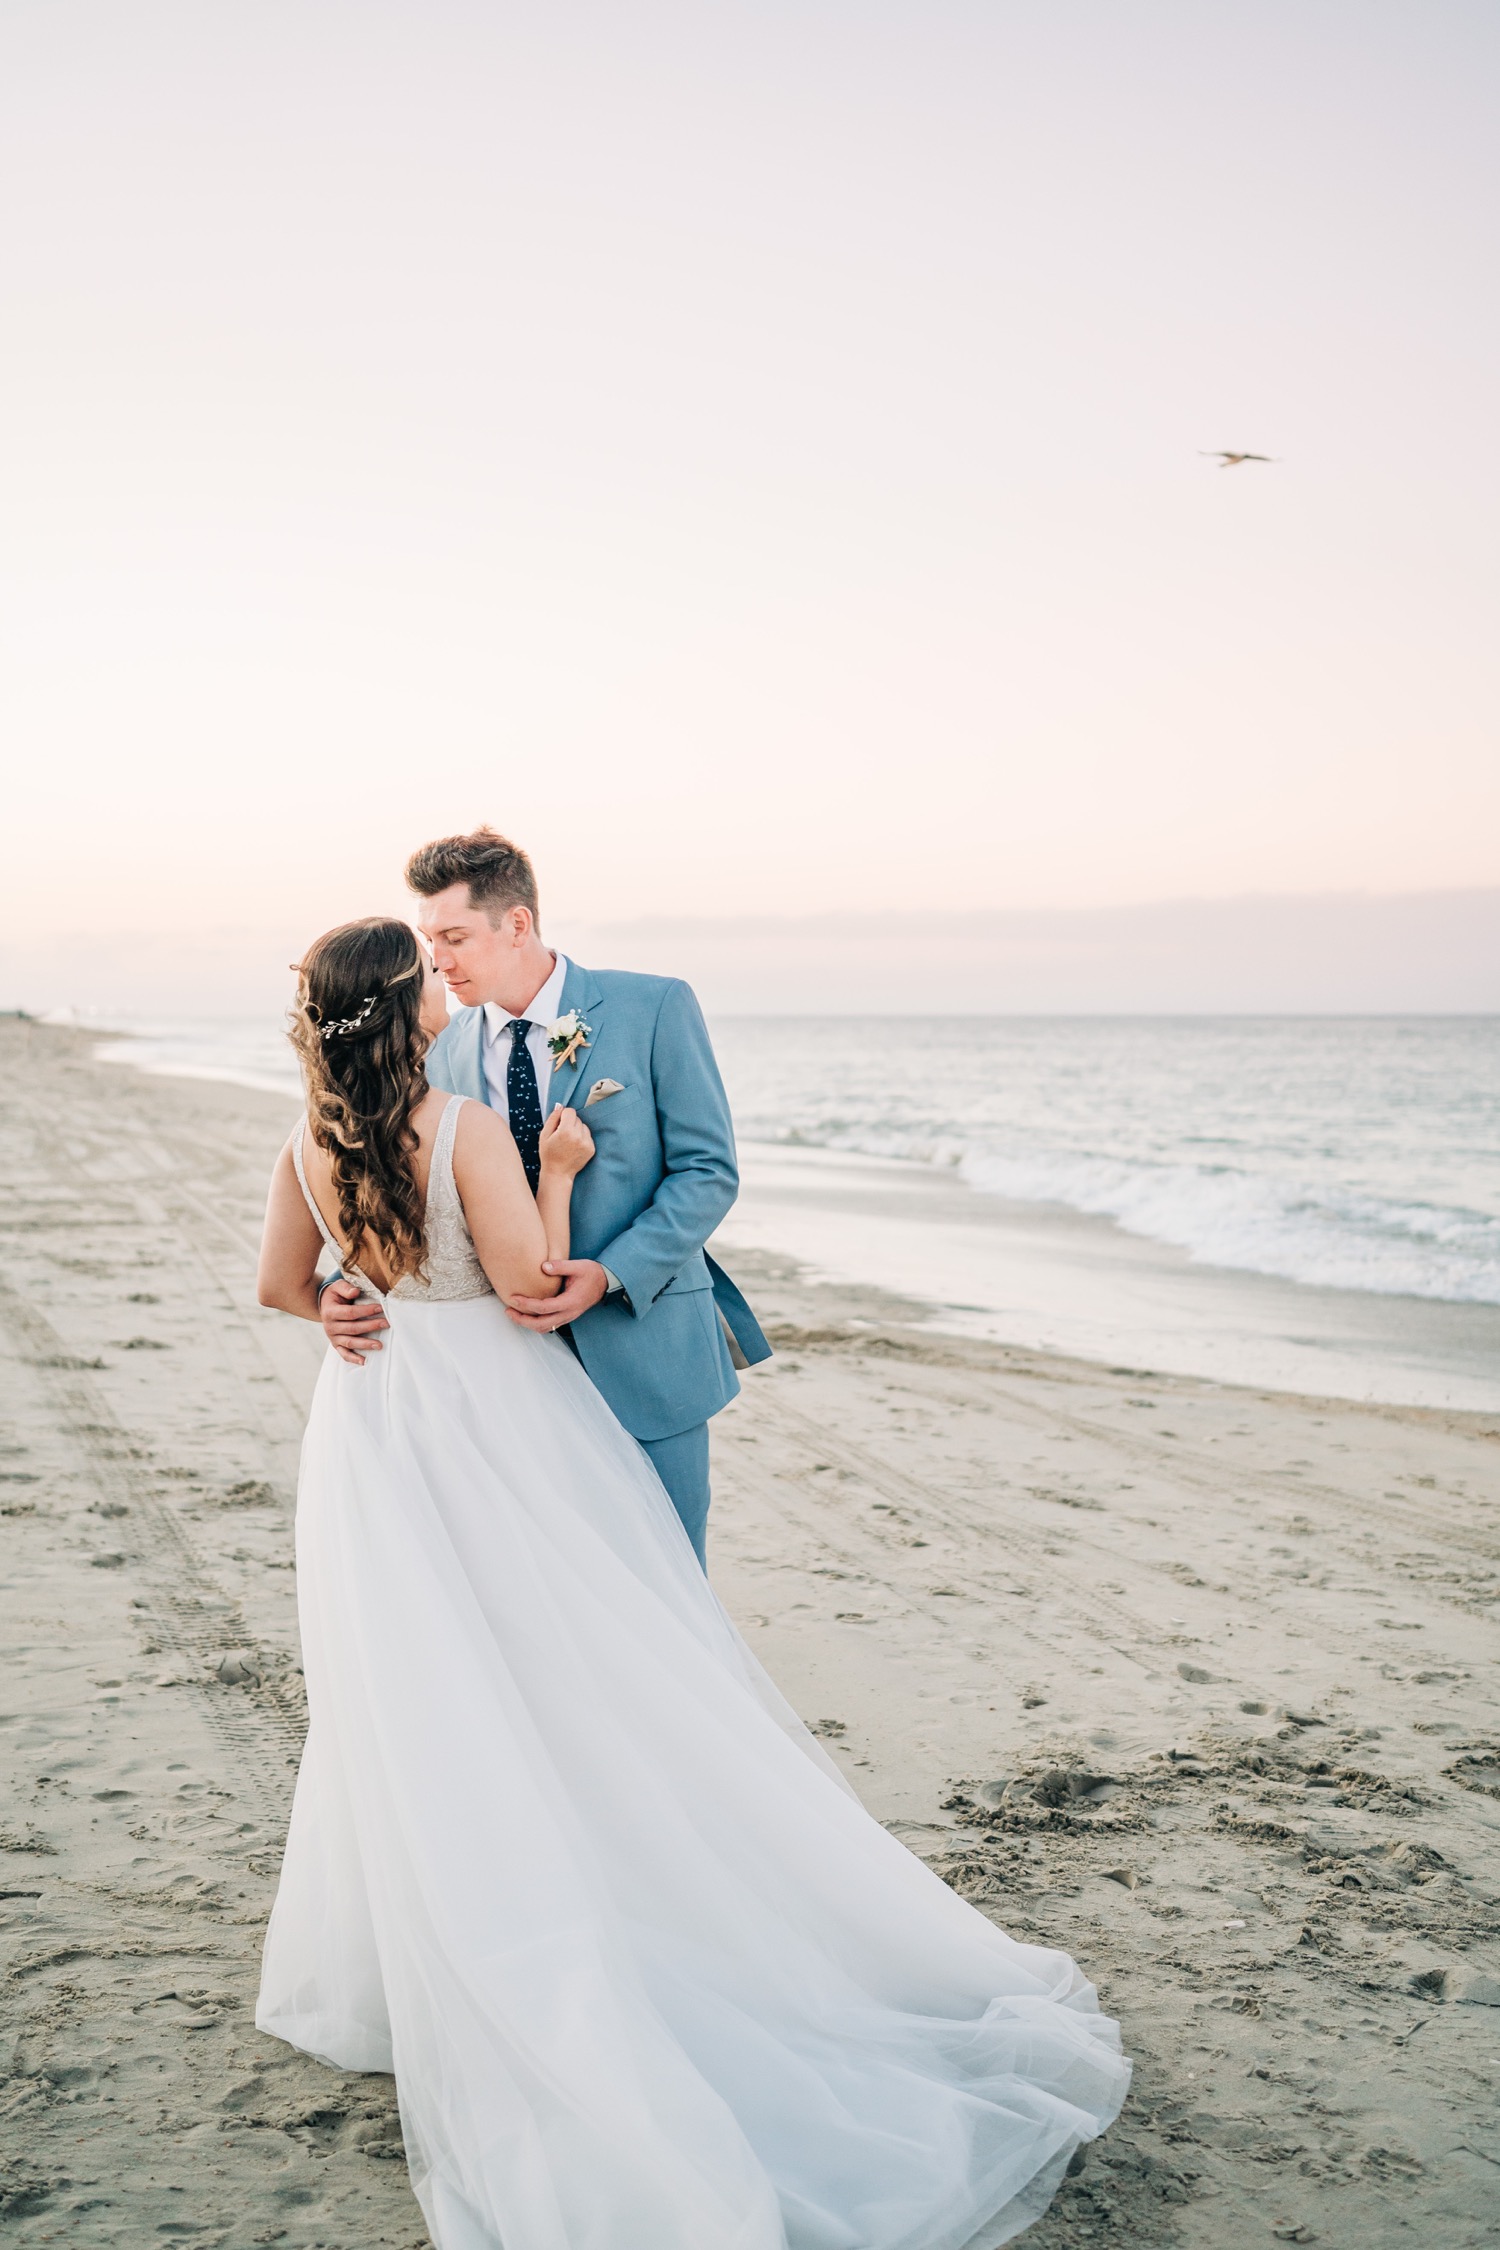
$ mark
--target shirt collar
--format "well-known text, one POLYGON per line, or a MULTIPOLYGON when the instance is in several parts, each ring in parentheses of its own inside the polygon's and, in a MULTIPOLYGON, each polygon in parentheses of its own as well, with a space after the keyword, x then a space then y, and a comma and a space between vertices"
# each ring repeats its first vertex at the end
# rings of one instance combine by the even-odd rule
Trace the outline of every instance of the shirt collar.
MULTIPOLYGON (((551 974, 530 1003, 524 1020, 547 1027, 562 1014, 562 994, 568 967, 567 959, 558 951, 551 974)), ((523 1019, 512 1015, 498 1003, 486 1002, 483 1006, 486 1023, 486 1037, 493 1042, 505 1035, 513 1022, 523 1019)))

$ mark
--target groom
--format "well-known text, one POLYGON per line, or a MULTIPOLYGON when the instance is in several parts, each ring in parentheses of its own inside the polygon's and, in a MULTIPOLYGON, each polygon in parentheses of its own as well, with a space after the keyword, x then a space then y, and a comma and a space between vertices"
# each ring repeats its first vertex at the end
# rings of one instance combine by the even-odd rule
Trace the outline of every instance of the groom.
MULTIPOLYGON (((408 862, 406 880, 421 901, 417 921, 460 1011, 430 1048, 425 1067, 431 1086, 486 1102, 507 1119, 534 1191, 539 1177, 538 1137, 547 1111, 563 1103, 585 1117, 597 1151, 574 1185, 570 1260, 545 1268, 566 1278, 557 1297, 516 1300, 510 1317, 539 1332, 562 1328, 596 1387, 650 1457, 702 1562, 710 1494, 708 1422, 740 1389, 734 1368, 768 1359, 771 1350, 744 1297, 703 1247, 736 1198, 738 1180, 730 1112, 701 1014, 690 988, 678 980, 624 972, 586 972, 541 942, 535 877, 527 854, 489 828, 425 845, 408 862)), ((324 1289, 321 1316, 330 1341, 347 1357, 369 1348, 384 1319, 343 1282, 324 1289)))

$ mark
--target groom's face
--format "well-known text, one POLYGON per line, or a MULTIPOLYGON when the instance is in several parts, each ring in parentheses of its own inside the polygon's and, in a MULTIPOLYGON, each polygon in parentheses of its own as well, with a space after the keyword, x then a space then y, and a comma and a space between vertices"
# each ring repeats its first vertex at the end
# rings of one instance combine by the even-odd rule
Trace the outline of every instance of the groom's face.
POLYGON ((517 951, 525 946, 530 933, 530 915, 526 909, 513 907, 502 913, 498 926, 472 904, 466 884, 458 884, 422 902, 417 919, 419 928, 430 944, 433 962, 455 999, 463 1006, 473 1006, 492 999, 503 1003, 514 976, 517 951))

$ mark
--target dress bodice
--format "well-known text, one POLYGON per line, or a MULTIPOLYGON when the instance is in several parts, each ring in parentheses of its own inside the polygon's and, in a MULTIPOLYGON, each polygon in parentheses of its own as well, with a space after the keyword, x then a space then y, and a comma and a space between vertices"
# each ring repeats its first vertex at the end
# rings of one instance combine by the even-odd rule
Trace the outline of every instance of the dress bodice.
POLYGON ((304 1125, 300 1121, 290 1141, 297 1178, 318 1230, 346 1276, 375 1301, 456 1302, 494 1293, 476 1253, 458 1193, 453 1170, 453 1149, 458 1115, 466 1096, 450 1095, 440 1118, 432 1150, 424 1212, 424 1229, 427 1247, 425 1277, 405 1274, 386 1292, 346 1257, 326 1223, 309 1186, 304 1165, 304 1125))

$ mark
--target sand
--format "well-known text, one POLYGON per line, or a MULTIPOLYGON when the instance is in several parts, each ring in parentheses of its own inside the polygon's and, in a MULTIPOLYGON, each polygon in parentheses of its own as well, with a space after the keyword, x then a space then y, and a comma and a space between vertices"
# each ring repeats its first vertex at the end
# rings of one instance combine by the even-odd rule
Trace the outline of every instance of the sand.
MULTIPOLYGON (((1450 2250, 1493 2241, 1500 2184, 1500 1947, 1495 1909, 1500 1750, 1488 1658, 1500 1581, 1494 1504, 1500 1417, 1353 1405, 1089 1363, 935 1333, 919 1306, 866 1289, 813 1286, 793 1260, 740 1248, 734 1261, 779 1347, 715 1427, 714 1578, 757 1649, 882 1820, 1016 1935, 1066 1946, 1088 1970, 1138 2062, 1132 2101, 1027 2242, 1202 2249, 1269 2240, 1450 2250)), ((0 2224, 14 2243, 285 2245, 287 2250, 404 2250, 427 2240, 406 2181, 390 2081, 329 2072, 255 2033, 250 2016, 302 1723, 290 1521, 300 1423, 321 1350, 316 1332, 255 1307, 251 1275, 264 1182, 291 1108, 273 1096, 97 1065, 86 1036, 0 1022, 3 1219, 0 1505, 5 1615, 0 2224)))

